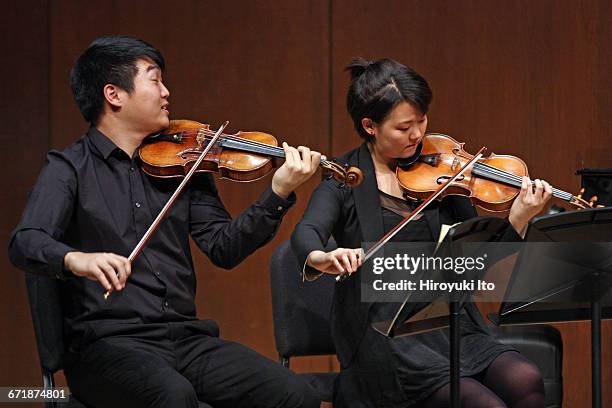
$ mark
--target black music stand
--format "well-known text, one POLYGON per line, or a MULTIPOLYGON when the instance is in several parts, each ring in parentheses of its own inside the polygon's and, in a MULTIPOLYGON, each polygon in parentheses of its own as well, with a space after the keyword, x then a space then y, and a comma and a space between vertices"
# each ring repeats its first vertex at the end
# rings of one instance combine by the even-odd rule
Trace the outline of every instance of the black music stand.
MULTIPOLYGON (((462 309, 471 296, 471 292, 464 291, 455 294, 449 299, 447 312, 432 317, 426 312, 428 305, 433 305, 432 300, 428 300, 428 304, 417 310, 407 307, 408 302, 415 302, 411 292, 401 305, 392 321, 376 322, 372 324, 373 328, 388 337, 392 337, 415 334, 450 326, 450 373, 451 395, 451 407, 460 408, 460 390, 459 386, 460 376, 460 314, 462 309)), ((479 253, 478 247, 480 243, 484 246, 497 241, 509 226, 508 220, 494 217, 476 217, 461 223, 451 228, 443 240, 437 253, 443 252, 445 256, 456 257, 470 255, 465 253, 467 248, 462 244, 468 244, 470 253, 479 253)), ((443 278, 446 282, 459 281, 457 273, 451 272, 444 274, 443 278)), ((469 278, 479 278, 483 276, 486 270, 470 274, 469 278)), ((462 275, 461 279, 468 279, 462 275)))
POLYGON ((605 207, 539 217, 531 221, 525 239, 527 243, 520 253, 510 280, 498 315, 489 315, 494 324, 536 323, 583 320, 591 320, 592 362, 592 407, 601 408, 601 319, 612 319, 612 207, 605 207), (544 279, 534 284, 543 273, 544 279), (537 243, 552 243, 543 245, 537 243))

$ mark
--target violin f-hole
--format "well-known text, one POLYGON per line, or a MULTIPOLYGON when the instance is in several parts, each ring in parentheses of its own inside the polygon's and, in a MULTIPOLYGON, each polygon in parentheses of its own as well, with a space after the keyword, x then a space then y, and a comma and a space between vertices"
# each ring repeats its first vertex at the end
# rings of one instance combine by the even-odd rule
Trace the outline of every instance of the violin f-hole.
MULTIPOLYGON (((449 179, 453 177, 444 175, 437 178, 436 181, 437 184, 440 185, 444 183, 449 179)), ((461 175, 455 180, 458 181, 463 181, 465 177, 465 175, 461 175)))

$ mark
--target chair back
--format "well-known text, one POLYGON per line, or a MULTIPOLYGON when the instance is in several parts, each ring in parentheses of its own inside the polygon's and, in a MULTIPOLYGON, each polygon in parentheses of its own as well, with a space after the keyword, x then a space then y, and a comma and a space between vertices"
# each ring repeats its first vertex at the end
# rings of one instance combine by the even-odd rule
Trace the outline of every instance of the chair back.
POLYGON ((64 352, 63 331, 63 317, 60 298, 60 282, 55 278, 48 277, 30 273, 26 273, 26 283, 32 319, 41 366, 44 371, 53 373, 63 368, 63 356, 64 352))
POLYGON ((324 275, 313 282, 302 282, 302 266, 298 264, 297 260, 291 249, 289 241, 284 241, 275 249, 270 262, 270 272, 275 340, 277 349, 282 359, 296 356, 321 355, 335 354, 335 349, 330 330, 330 314, 335 281, 331 275, 324 275))

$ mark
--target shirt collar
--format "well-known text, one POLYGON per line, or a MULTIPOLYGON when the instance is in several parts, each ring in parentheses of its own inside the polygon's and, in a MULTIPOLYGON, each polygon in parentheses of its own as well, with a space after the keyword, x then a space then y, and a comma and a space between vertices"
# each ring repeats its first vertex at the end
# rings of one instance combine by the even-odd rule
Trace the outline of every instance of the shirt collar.
POLYGON ((110 155, 114 151, 119 148, 114 144, 114 142, 93 126, 91 126, 86 134, 100 155, 106 160, 110 155))

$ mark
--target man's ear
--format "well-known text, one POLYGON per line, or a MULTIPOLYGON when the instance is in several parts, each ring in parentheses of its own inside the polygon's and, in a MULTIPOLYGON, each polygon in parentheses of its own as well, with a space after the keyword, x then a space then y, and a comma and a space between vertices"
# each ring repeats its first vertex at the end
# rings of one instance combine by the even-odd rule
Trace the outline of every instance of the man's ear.
POLYGON ((364 129, 370 136, 374 137, 375 135, 375 129, 376 125, 371 118, 361 118, 361 124, 364 129))
POLYGON ((106 84, 103 89, 103 94, 106 101, 114 108, 118 108, 122 107, 124 94, 125 92, 115 85, 111 84, 106 84))

